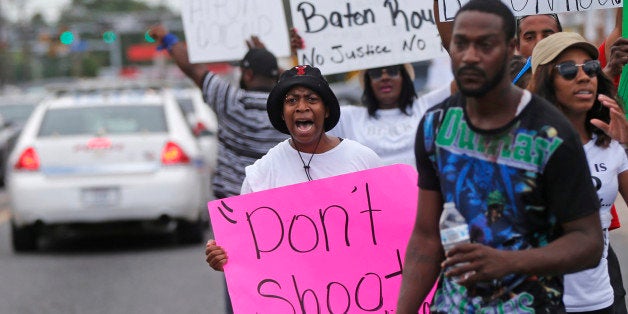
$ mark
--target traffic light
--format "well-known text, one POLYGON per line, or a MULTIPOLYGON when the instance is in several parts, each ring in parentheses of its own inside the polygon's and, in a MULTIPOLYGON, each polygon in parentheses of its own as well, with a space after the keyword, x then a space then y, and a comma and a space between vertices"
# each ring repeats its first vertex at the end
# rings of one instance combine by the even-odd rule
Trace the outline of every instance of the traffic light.
POLYGON ((59 37, 60 42, 65 45, 71 45, 74 41, 75 40, 74 35, 71 31, 65 31, 61 33, 59 37))
POLYGON ((108 44, 111 44, 115 42, 117 38, 117 36, 115 32, 111 31, 105 31, 102 36, 104 42, 108 44))
POLYGON ((149 31, 146 31, 144 35, 145 41, 149 43, 154 43, 155 41, 155 39, 154 39, 150 36, 149 31))

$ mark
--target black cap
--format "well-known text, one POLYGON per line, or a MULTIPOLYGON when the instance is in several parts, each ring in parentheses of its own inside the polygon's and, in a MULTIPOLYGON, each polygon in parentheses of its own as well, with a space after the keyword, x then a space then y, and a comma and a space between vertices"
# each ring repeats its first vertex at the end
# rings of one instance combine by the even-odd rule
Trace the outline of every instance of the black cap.
POLYGON ((261 48, 251 48, 240 62, 240 66, 245 69, 251 69, 254 74, 266 77, 275 79, 278 77, 279 73, 278 65, 276 57, 269 51, 265 49, 261 48))
POLYGON ((270 93, 267 102, 267 111, 271 122, 274 128, 285 134, 290 134, 283 118, 282 120, 284 99, 288 91, 295 86, 304 86, 316 92, 322 99, 324 104, 329 110, 329 115, 325 120, 324 125, 325 131, 331 130, 338 122, 340 115, 340 109, 338 100, 318 68, 305 65, 300 65, 283 72, 278 82, 270 93))

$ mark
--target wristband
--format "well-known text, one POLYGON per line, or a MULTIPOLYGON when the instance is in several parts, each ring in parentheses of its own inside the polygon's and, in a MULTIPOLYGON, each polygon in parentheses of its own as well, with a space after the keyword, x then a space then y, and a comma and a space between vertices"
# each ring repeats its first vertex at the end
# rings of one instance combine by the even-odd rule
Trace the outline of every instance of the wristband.
POLYGON ((157 48, 157 50, 163 50, 165 49, 170 52, 172 48, 175 44, 179 42, 178 38, 175 34, 169 33, 163 37, 161 41, 161 43, 157 48))

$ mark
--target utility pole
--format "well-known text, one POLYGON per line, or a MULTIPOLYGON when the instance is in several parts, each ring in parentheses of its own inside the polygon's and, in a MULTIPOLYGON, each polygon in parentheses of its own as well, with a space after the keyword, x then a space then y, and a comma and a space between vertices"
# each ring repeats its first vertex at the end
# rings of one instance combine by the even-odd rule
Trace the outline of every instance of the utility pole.
POLYGON ((119 74, 122 68, 122 55, 121 38, 118 38, 109 44, 109 48, 110 54, 109 52, 110 60, 110 65, 116 75, 119 74))
MULTIPOLYGON (((0 92, 7 83, 9 69, 7 67, 7 63, 6 58, 7 60, 6 51, 7 45, 5 31, 5 17, 0 13, 0 92)), ((4 5, 2 0, 0 0, 0 12, 6 12, 4 5)))
POLYGON ((18 8, 18 16, 19 32, 20 36, 19 41, 21 45, 22 55, 23 56, 22 63, 22 77, 25 81, 32 79, 31 70, 32 55, 31 50, 30 43, 28 38, 30 25, 27 17, 25 8, 27 1, 16 1, 18 8))

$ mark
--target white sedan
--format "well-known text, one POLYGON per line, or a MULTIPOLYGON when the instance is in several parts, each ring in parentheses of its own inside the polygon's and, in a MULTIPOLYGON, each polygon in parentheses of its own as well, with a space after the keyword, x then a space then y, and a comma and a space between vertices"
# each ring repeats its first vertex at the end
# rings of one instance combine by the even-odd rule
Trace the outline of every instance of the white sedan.
POLYGON ((205 159, 205 162, 209 165, 211 172, 215 171, 217 163, 217 137, 218 127, 217 118, 215 114, 203 100, 201 92, 198 88, 186 88, 182 89, 174 89, 173 92, 177 101, 196 137, 205 159))
POLYGON ((48 101, 37 108, 26 124, 10 157, 6 183, 12 211, 11 220, 14 251, 36 250, 41 233, 52 227, 81 227, 108 224, 157 227, 176 232, 181 242, 194 243, 201 242, 207 215, 206 203, 209 199, 209 172, 197 143, 173 95, 166 91, 136 90, 72 95, 48 101))

